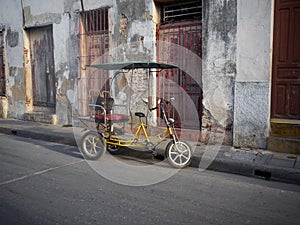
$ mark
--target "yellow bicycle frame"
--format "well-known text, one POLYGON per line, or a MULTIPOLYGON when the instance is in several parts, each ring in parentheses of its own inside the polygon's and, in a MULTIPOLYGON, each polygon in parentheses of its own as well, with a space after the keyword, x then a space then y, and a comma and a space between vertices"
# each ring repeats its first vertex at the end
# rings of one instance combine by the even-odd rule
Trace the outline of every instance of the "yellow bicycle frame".
POLYGON ((142 133, 145 137, 146 144, 147 143, 151 143, 155 146, 159 145, 164 140, 174 134, 170 127, 164 128, 159 128, 163 131, 155 135, 152 136, 148 134, 147 129, 148 125, 144 123, 140 123, 138 127, 137 128, 135 133, 131 139, 123 139, 116 137, 118 136, 112 136, 108 131, 105 136, 105 140, 107 144, 123 147, 128 147, 132 146, 136 147, 138 146, 143 147, 146 145, 138 142, 141 140, 142 133), (155 142, 153 144, 150 140, 151 138, 155 138, 159 139, 155 142))

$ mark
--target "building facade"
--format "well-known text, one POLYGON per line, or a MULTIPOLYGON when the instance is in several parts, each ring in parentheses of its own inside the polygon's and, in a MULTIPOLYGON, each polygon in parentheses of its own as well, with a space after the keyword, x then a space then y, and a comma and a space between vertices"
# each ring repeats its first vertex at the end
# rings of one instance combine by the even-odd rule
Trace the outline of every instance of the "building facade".
MULTIPOLYGON (((188 130, 201 130, 201 141, 211 143, 218 142, 221 137, 223 143, 240 147, 265 148, 277 145, 280 138, 294 138, 291 148, 297 149, 299 138, 300 103, 299 60, 299 38, 300 4, 298 0, 192 0, 183 2, 174 0, 104 0, 100 1, 82 0, 60 0, 48 1, 28 0, 1 0, 0 19, 0 37, 1 89, 0 116, 4 118, 14 118, 52 123, 65 124, 72 124, 72 110, 86 110, 75 99, 91 97, 91 91, 108 86, 121 101, 128 83, 135 94, 143 93, 147 89, 158 95, 175 95, 178 100, 178 110, 172 114, 178 117, 178 126, 188 130), (181 70, 175 71, 169 74, 163 72, 156 74, 148 82, 144 77, 145 71, 137 71, 129 80, 129 75, 120 76, 115 84, 105 82, 114 75, 109 72, 98 72, 88 67, 89 64, 123 61, 136 61, 140 59, 150 61, 168 61, 181 66, 181 70), (164 85, 168 79, 185 91, 198 114, 191 114, 185 105, 186 99, 176 92, 172 85, 164 85), (288 124, 293 125, 293 132, 287 136, 283 135, 288 124), (176 46, 182 46, 183 50, 179 52, 174 50, 176 46), (86 95, 78 96, 78 87, 86 95), (195 68, 191 72, 188 68, 195 68)), ((138 101, 134 107, 140 107, 138 101)))

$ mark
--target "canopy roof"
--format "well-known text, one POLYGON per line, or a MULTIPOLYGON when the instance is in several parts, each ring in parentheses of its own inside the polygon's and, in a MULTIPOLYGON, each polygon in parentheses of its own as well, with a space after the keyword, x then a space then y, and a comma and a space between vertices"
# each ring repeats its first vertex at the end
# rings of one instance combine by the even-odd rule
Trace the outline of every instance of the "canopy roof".
POLYGON ((97 68, 101 69, 110 70, 131 69, 139 69, 143 68, 148 69, 152 68, 159 69, 168 69, 177 68, 177 66, 170 64, 163 63, 151 62, 134 61, 132 62, 117 62, 100 64, 86 65, 89 67, 97 68))

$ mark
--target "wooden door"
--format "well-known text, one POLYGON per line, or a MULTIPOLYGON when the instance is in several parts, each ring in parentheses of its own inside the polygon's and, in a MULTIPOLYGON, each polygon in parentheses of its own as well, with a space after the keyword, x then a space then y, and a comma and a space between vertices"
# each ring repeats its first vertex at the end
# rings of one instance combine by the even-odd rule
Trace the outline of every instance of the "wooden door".
POLYGON ((33 106, 41 106, 53 108, 55 107, 56 99, 55 76, 54 65, 53 42, 52 26, 48 26, 46 27, 31 29, 29 33, 30 35, 31 61, 32 70, 33 92, 33 106))
POLYGON ((300 0, 275 0, 274 36, 273 55, 272 95, 271 110, 271 116, 274 118, 300 119, 300 0))

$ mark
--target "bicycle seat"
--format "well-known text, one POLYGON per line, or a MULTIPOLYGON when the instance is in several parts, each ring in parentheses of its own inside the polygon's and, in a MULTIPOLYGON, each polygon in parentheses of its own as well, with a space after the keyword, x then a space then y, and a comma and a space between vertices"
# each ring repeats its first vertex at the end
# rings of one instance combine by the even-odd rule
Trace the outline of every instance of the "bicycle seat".
POLYGON ((141 112, 136 112, 135 115, 136 116, 140 118, 145 117, 145 114, 141 112))
MULTIPOLYGON (((118 123, 116 122, 125 122, 129 120, 128 116, 123 114, 107 114, 106 117, 106 121, 118 123)), ((95 121, 99 123, 104 123, 104 115, 95 115, 95 121)))

